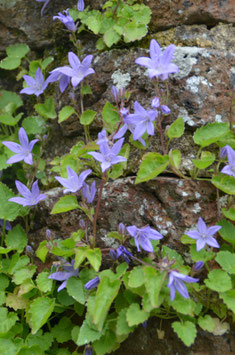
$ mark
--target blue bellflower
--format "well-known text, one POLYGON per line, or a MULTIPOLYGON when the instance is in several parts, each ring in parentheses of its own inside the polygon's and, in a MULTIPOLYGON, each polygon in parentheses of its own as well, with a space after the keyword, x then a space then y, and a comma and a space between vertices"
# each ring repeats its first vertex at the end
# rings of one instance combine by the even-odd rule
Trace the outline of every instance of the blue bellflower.
POLYGON ((189 296, 187 288, 184 283, 184 282, 195 283, 199 281, 199 279, 193 278, 186 275, 180 273, 174 270, 169 273, 169 281, 167 286, 170 290, 170 297, 172 302, 175 298, 176 290, 185 298, 189 298, 189 296))
POLYGON ((150 135, 154 135, 154 126, 153 122, 156 118, 158 114, 158 112, 154 110, 146 110, 136 101, 135 100, 134 106, 134 110, 135 110, 134 114, 129 114, 128 117, 128 122, 133 125, 135 126, 135 128, 133 134, 133 140, 137 140, 141 138, 144 134, 146 132, 150 135))
POLYGON ((146 57, 140 57, 135 60, 135 63, 148 68, 148 70, 149 78, 158 77, 162 80, 164 81, 164 80, 168 79, 168 75, 171 73, 175 73, 179 70, 176 64, 170 62, 172 61, 173 55, 176 46, 172 44, 167 47, 163 53, 161 52, 161 48, 156 40, 152 39, 150 43, 150 58, 146 57))
POLYGON ((100 151, 100 153, 96 152, 89 152, 88 154, 101 163, 101 168, 102 172, 104 172, 112 166, 121 162, 125 162, 126 158, 122 156, 118 156, 119 153, 121 149, 122 145, 124 141, 124 137, 123 139, 118 140, 111 148, 107 142, 104 142, 99 145, 100 151))
POLYGON ((208 228, 207 227, 204 221, 201 217, 199 217, 198 222, 198 230, 193 230, 186 233, 185 234, 191 238, 197 240, 196 245, 197 252, 204 248, 206 244, 212 247, 216 248, 220 248, 219 244, 218 243, 214 237, 213 239, 213 235, 223 227, 219 226, 212 226, 208 228))
POLYGON ((96 183, 94 180, 91 185, 92 186, 90 186, 84 182, 82 190, 82 194, 84 198, 87 202, 87 203, 91 203, 93 202, 97 191, 96 187, 96 183))
POLYGON ((78 269, 74 269, 74 261, 72 261, 71 264, 67 262, 63 265, 62 264, 62 269, 63 267, 64 271, 58 271, 54 273, 53 273, 47 278, 52 279, 58 281, 63 281, 62 283, 57 290, 57 292, 58 292, 65 288, 69 279, 74 276, 74 277, 78 277, 78 269))
POLYGON ((157 240, 164 238, 163 237, 160 233, 153 229, 148 226, 140 228, 138 228, 134 225, 126 228, 129 234, 133 237, 134 237, 136 246, 138 251, 140 252, 140 245, 143 250, 144 250, 148 252, 153 252, 154 250, 152 245, 150 241, 150 239, 157 240))
POLYGON ((47 197, 46 195, 40 193, 38 185, 38 180, 37 180, 33 183, 31 191, 22 183, 21 182, 16 180, 15 183, 17 188, 19 192, 23 197, 14 197, 9 199, 8 201, 14 202, 23 206, 23 207, 37 205, 39 202, 47 197))
POLYGON ((38 2, 44 2, 44 4, 41 9, 41 16, 43 16, 43 13, 45 8, 48 4, 50 1, 51 0, 35 0, 38 2))
POLYGON ((83 11, 85 7, 84 0, 78 0, 77 7, 78 10, 82 12, 83 11))
POLYGON ((56 70, 65 75, 70 77, 71 79, 72 86, 75 87, 87 76, 96 72, 91 68, 90 67, 93 56, 89 55, 84 58, 82 62, 80 62, 79 58, 72 52, 68 52, 68 57, 69 63, 71 67, 67 66, 57 68, 56 70))
POLYGON ((60 12, 59 11, 58 16, 53 16, 53 20, 57 19, 61 21, 67 28, 69 30, 74 31, 72 32, 76 31, 76 26, 74 22, 72 17, 70 15, 68 10, 63 10, 64 14, 63 14, 60 12))
POLYGON ((85 284, 84 287, 88 290, 90 290, 96 288, 100 282, 100 278, 98 277, 96 277, 94 278, 85 284))
POLYGON ((59 176, 56 176, 55 179, 60 182, 60 184, 66 188, 63 192, 65 194, 69 192, 75 193, 76 192, 80 190, 84 185, 85 180, 87 177, 92 171, 91 169, 86 170, 83 172, 78 176, 76 172, 72 170, 69 166, 67 166, 67 170, 68 178, 63 178, 59 176))
POLYGON ((231 147, 227 145, 228 146, 223 147, 221 150, 222 153, 220 153, 220 156, 225 157, 227 154, 228 162, 229 164, 224 167, 221 171, 221 173, 235 177, 235 152, 231 147), (223 149, 225 150, 222 151, 222 149, 223 149))
POLYGON ((19 130, 18 135, 20 143, 20 144, 13 142, 7 141, 3 141, 2 144, 15 153, 17 153, 7 160, 6 164, 11 164, 24 160, 24 162, 30 165, 33 165, 32 150, 36 142, 38 142, 38 139, 35 139, 30 142, 29 143, 28 137, 23 127, 22 129, 22 126, 19 130))
POLYGON ((47 80, 44 80, 44 78, 40 68, 38 67, 35 73, 35 77, 34 78, 28 75, 23 75, 23 77, 26 82, 28 86, 20 91, 21 94, 25 93, 26 94, 30 95, 34 94, 37 96, 38 96, 43 93, 43 92, 46 88, 48 85, 48 84, 47 80))
POLYGON ((59 88, 61 93, 63 93, 69 84, 70 82, 70 77, 64 74, 59 71, 59 68, 57 68, 50 72, 50 74, 48 78, 46 79, 47 83, 51 83, 57 81, 59 81, 59 88))

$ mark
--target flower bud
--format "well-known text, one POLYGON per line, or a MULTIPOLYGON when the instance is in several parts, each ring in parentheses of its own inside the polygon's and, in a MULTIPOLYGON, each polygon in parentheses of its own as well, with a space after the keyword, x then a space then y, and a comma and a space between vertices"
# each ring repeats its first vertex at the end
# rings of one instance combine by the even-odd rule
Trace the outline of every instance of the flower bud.
POLYGON ((109 252, 110 255, 113 260, 116 260, 117 258, 116 251, 113 249, 112 248, 109 252))
POLYGON ((26 253, 29 254, 33 255, 34 253, 34 252, 31 246, 29 245, 27 245, 26 248, 26 253))
POLYGON ((204 262, 202 261, 198 261, 194 264, 193 269, 193 271, 200 271, 204 265, 204 262))
POLYGON ((85 219, 80 219, 79 224, 79 225, 81 229, 85 229, 86 225, 85 221, 83 220, 85 219))
POLYGON ((46 236, 48 240, 51 240, 52 238, 52 234, 50 229, 47 229, 46 232, 46 236))
POLYGON ((160 101, 158 97, 155 97, 152 101, 151 105, 153 109, 154 107, 155 109, 159 107, 160 103, 160 101))
POLYGON ((100 282, 100 278, 98 277, 96 277, 94 278, 85 284, 84 287, 88 290, 95 289, 93 288, 97 287, 100 282))
POLYGON ((161 109, 162 113, 168 115, 166 114, 170 114, 171 111, 169 107, 165 105, 161 105, 161 109))
POLYGON ((120 223, 118 229, 119 234, 124 235, 125 233, 125 225, 122 223, 120 223))

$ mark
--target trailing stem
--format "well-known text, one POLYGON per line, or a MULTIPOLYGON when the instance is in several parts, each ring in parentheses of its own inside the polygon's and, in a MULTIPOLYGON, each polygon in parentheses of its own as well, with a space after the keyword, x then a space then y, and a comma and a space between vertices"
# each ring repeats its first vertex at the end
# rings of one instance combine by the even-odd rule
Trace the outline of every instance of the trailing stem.
POLYGON ((91 247, 94 248, 95 246, 96 240, 96 236, 97 220, 99 212, 101 200, 103 188, 106 181, 105 177, 105 173, 103 173, 101 182, 99 192, 97 203, 96 207, 95 212, 93 223, 93 235, 91 241, 91 247))

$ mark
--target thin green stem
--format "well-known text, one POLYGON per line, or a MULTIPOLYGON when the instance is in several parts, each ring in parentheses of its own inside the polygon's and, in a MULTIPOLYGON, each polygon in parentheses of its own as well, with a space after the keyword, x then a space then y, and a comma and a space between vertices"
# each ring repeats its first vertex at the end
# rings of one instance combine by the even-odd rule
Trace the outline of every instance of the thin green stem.
POLYGON ((4 243, 5 234, 6 228, 6 222, 7 222, 5 218, 4 220, 2 229, 1 240, 1 247, 3 247, 4 243))
POLYGON ((100 185, 98 199, 95 212, 93 223, 93 235, 91 241, 90 239, 91 247, 93 248, 95 247, 96 241, 97 224, 97 220, 99 212, 101 200, 103 188, 106 181, 105 177, 105 173, 103 173, 101 183, 100 185))

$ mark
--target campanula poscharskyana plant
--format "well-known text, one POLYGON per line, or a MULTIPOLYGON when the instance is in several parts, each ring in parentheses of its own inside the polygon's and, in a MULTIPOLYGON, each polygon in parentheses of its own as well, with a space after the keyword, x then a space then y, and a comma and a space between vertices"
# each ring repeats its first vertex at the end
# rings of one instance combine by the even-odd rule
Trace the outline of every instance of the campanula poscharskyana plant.
POLYGON ((64 14, 63 15, 60 11, 58 14, 58 16, 53 16, 53 20, 57 19, 61 21, 67 28, 69 30, 74 32, 75 30, 76 32, 76 26, 74 22, 72 17, 70 15, 68 10, 63 10, 64 14))
POLYGON ((8 201, 14 202, 23 206, 23 207, 27 206, 31 206, 36 205, 42 200, 44 200, 47 196, 44 194, 40 194, 39 188, 38 185, 38 180, 37 180, 33 183, 31 191, 22 183, 20 181, 16 180, 15 182, 17 189, 19 192, 23 197, 14 197, 9 199, 8 201))
POLYGON ((196 245, 197 252, 204 248, 206 244, 212 247, 216 248, 220 248, 219 244, 218 243, 214 237, 212 236, 222 228, 221 226, 212 226, 208 228, 207 227, 204 221, 201 217, 199 217, 198 222, 198 230, 194 230, 184 233, 187 235, 191 238, 197 240, 196 245))
POLYGON ((41 95, 44 91, 48 85, 48 81, 44 79, 43 75, 40 68, 38 67, 35 73, 35 77, 34 78, 28 75, 23 75, 23 77, 26 82, 28 86, 20 91, 21 94, 33 95, 34 94, 37 96, 41 95))
POLYGON ((189 298, 189 296, 187 288, 184 283, 184 282, 195 283, 199 281, 199 279, 193 278, 186 275, 180 273, 174 270, 169 273, 169 281, 167 287, 169 287, 170 291, 170 297, 172 302, 175 298, 176 290, 185 298, 189 298))
POLYGON ((226 145, 226 146, 222 148, 220 153, 220 157, 222 157, 224 158, 226 155, 228 160, 228 165, 225 166, 221 171, 221 173, 235 177, 235 152, 230 146, 226 145))
POLYGON ((163 238, 163 237, 160 233, 153 229, 149 226, 138 228, 134 225, 126 228, 128 232, 134 239, 138 252, 140 252, 140 245, 143 250, 144 250, 148 252, 153 252, 154 250, 152 245, 150 241, 150 239, 157 240, 159 240, 163 238))
POLYGON ((41 16, 43 16, 43 13, 45 8, 48 4, 50 1, 51 0, 35 0, 38 2, 42 2, 43 3, 44 1, 44 4, 41 9, 41 16))
POLYGON ((77 8, 79 11, 83 11, 85 7, 84 0, 78 0, 77 7, 77 8))
POLYGON ((173 54, 176 46, 172 44, 167 47, 163 53, 161 52, 161 48, 156 40, 152 39, 150 43, 150 58, 146 57, 140 57, 135 60, 135 63, 148 68, 149 79, 150 78, 158 77, 163 81, 167 79, 168 79, 168 75, 172 73, 177 73, 179 69, 178 68, 176 64, 172 63, 171 62, 173 58, 173 54))
POLYGON ((96 187, 96 183, 94 180, 91 185, 92 186, 90 186, 84 182, 82 190, 82 194, 84 198, 87 202, 87 203, 91 203, 93 202, 97 191, 96 187))
POLYGON ((67 262, 64 266, 63 264, 62 267, 64 270, 65 271, 58 271, 51 274, 48 278, 51 279, 58 281, 63 281, 61 285, 58 287, 57 292, 59 292, 66 287, 67 281, 72 277, 78 277, 78 273, 79 273, 78 269, 74 269, 74 261, 72 261, 71 264, 67 262))
POLYGON ((55 69, 51 72, 50 73, 49 77, 46 79, 47 83, 51 83, 57 81, 59 81, 59 88, 61 93, 63 93, 69 84, 70 82, 70 77, 60 72, 58 67, 58 69, 55 69))
POLYGON ((3 141, 2 144, 15 153, 17 153, 8 159, 6 163, 11 164, 24 160, 24 162, 30 165, 33 165, 32 150, 36 142, 38 142, 38 139, 35 139, 29 142, 28 137, 23 127, 22 126, 19 130, 18 135, 20 143, 20 144, 13 142, 7 141, 3 141))
POLYGON ((68 178, 63 178, 59 176, 56 176, 55 179, 60 182, 60 184, 67 188, 63 191, 64 193, 65 194, 70 192, 74 193, 80 190, 84 185, 85 180, 87 177, 92 171, 91 169, 86 170, 84 171, 78 176, 76 172, 68 166, 67 165, 67 170, 68 178))

